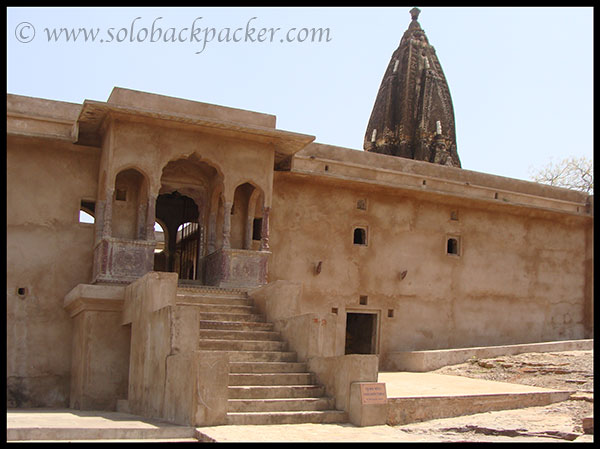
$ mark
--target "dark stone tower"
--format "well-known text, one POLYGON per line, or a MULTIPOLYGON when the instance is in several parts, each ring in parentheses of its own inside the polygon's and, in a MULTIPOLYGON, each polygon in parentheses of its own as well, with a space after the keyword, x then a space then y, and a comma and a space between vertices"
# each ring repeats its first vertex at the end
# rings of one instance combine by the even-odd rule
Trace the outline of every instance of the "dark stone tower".
POLYGON ((424 32, 417 20, 420 10, 414 7, 410 12, 412 20, 391 59, 383 78, 365 134, 364 149, 368 151, 397 156, 457 167, 461 166, 456 146, 455 125, 453 106, 448 86, 434 48, 430 45, 424 32))

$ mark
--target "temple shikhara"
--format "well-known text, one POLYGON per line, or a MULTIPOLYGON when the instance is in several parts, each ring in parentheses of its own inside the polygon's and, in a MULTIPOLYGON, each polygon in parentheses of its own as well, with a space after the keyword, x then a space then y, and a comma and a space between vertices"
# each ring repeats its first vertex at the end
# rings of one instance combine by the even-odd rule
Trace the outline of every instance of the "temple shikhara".
POLYGON ((460 161, 457 151, 453 106, 447 82, 434 48, 429 42, 417 19, 420 12, 419 8, 413 8, 411 12, 412 20, 407 30, 402 37, 399 46, 393 54, 383 77, 365 135, 364 150, 379 153, 426 161, 448 166, 461 167, 460 161))
POLYGON ((115 87, 106 101, 86 100, 79 104, 7 94, 7 406, 13 408, 55 407, 82 410, 117 410, 192 426, 313 422, 349 422, 359 425, 385 424, 391 411, 377 373, 411 370, 418 351, 593 339, 593 197, 584 193, 472 171, 458 157, 452 99, 440 62, 418 21, 419 10, 411 10, 412 19, 387 65, 365 133, 364 151, 315 142, 315 136, 279 129, 273 115, 115 87))

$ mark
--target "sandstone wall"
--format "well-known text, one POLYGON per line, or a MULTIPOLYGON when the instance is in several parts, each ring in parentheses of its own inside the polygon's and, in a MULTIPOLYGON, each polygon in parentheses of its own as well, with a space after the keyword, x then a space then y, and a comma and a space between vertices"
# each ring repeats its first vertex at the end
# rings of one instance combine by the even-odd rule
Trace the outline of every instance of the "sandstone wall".
POLYGON ((561 214, 537 213, 531 209, 497 206, 484 208, 474 201, 413 194, 407 191, 287 173, 275 173, 272 215, 270 281, 289 280, 303 283, 300 313, 336 313, 344 323, 346 311, 369 311, 377 313, 379 330, 378 353, 388 352, 522 343, 584 338, 586 334, 587 285, 586 236, 592 222, 561 214), (353 230, 357 226, 367 230, 367 245, 353 244, 353 230), (446 254, 448 237, 459 238, 459 255, 446 254), (356 207, 360 200, 367 210, 356 207))
POLYGON ((89 282, 91 277, 94 228, 92 224, 79 223, 80 200, 95 199, 99 158, 98 149, 74 146, 66 141, 35 139, 8 135, 7 143, 7 222, 7 405, 19 407, 67 407, 69 403, 69 383, 71 363, 72 320, 63 308, 64 297, 76 284, 89 282))

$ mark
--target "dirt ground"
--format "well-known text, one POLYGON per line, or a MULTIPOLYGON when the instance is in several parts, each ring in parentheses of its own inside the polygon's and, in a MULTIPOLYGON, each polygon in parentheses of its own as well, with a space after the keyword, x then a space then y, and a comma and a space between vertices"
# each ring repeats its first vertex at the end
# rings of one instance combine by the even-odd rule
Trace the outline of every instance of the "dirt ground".
POLYGON ((546 353, 530 353, 484 359, 472 359, 465 363, 441 368, 433 372, 441 374, 464 376, 473 378, 521 384, 553 389, 574 391, 569 400, 540 407, 531 407, 513 410, 490 412, 472 415, 397 426, 396 430, 413 435, 416 441, 491 442, 564 441, 593 442, 593 435, 583 433, 583 418, 593 416, 593 351, 566 351, 546 353))

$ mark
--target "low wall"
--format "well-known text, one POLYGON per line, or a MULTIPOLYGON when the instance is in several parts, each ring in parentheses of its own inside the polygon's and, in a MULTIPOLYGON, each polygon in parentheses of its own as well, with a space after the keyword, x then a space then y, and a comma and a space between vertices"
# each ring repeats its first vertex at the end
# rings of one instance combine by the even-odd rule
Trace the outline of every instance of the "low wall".
POLYGON ((593 338, 584 340, 575 340, 496 346, 478 347, 438 350, 397 352, 385 354, 382 358, 380 371, 398 371, 421 372, 431 371, 445 366, 463 363, 471 358, 486 358, 532 352, 549 352, 579 350, 593 350, 593 338))
POLYGON ((130 413, 149 418, 156 418, 182 425, 201 426, 226 424, 228 373, 228 358, 226 354, 212 354, 208 351, 197 351, 199 311, 194 307, 176 305, 177 283, 177 273, 150 272, 126 287, 123 320, 124 324, 131 323, 131 349, 129 369, 128 406, 130 413))
POLYGON ((269 257, 271 253, 267 251, 257 251, 237 249, 231 249, 221 248, 203 259, 202 263, 204 267, 204 279, 206 284, 212 286, 218 286, 227 288, 248 287, 250 288, 266 284, 267 280, 267 266, 269 257))
POLYGON ((121 319, 126 287, 113 285, 99 285, 79 284, 66 295, 64 301, 64 308, 69 314, 72 320, 73 330, 71 346, 71 373, 70 408, 82 410, 115 410, 118 400, 127 396, 129 365, 130 327, 121 325, 121 319))
POLYGON ((249 292, 249 296, 259 312, 267 317, 267 321, 274 323, 276 331, 280 332, 283 338, 298 355, 298 360, 303 362, 313 357, 329 357, 342 355, 338 349, 342 347, 338 341, 338 316, 330 313, 301 313, 302 289, 302 284, 294 282, 278 280, 255 289, 249 292))
POLYGON ((332 357, 313 357, 308 360, 309 370, 315 373, 319 382, 325 386, 327 396, 335 397, 335 403, 336 409, 347 411, 349 407, 351 384, 357 382, 377 382, 378 374, 377 370, 378 360, 376 355, 372 355, 352 354, 332 357))
POLYGON ((229 364, 228 356, 224 354, 211 354, 197 351, 193 352, 173 354, 167 358, 164 410, 163 415, 165 420, 182 425, 196 426, 219 425, 226 424, 227 418, 227 408, 229 364))
POLYGON ((468 415, 485 412, 546 405, 567 400, 572 392, 568 391, 550 391, 552 392, 513 393, 477 395, 426 397, 388 398, 388 425, 402 425, 417 422, 468 415))

